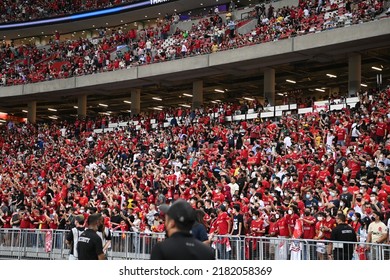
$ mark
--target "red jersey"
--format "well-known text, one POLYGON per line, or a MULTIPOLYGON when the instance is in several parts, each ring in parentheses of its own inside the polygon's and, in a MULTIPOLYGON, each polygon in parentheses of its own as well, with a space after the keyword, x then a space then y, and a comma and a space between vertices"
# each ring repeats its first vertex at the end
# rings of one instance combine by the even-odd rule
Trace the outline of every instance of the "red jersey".
POLYGON ((303 227, 303 239, 313 239, 315 235, 315 225, 316 219, 312 216, 306 216, 305 218, 304 216, 303 227), (312 224, 307 223, 305 220, 307 220, 313 222, 312 224))
POLYGON ((215 230, 218 235, 225 235, 229 233, 229 230, 230 218, 226 212, 223 212, 219 214, 215 222, 215 230))
POLYGON ((288 222, 286 217, 281 217, 277 222, 278 229, 279 233, 279 236, 284 237, 289 237, 289 235, 288 222))
POLYGON ((262 219, 258 219, 256 220, 252 220, 250 228, 250 233, 251 231, 252 236, 261 236, 263 235, 264 225, 264 221, 262 219))

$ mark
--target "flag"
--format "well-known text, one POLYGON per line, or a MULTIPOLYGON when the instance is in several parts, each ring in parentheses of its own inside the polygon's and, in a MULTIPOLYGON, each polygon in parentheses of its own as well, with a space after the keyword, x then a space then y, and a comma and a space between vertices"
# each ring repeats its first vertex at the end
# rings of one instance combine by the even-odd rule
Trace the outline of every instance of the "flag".
POLYGON ((53 234, 51 230, 47 230, 49 231, 46 231, 45 240, 45 251, 46 253, 51 252, 52 248, 52 246, 53 234))
POLYGON ((295 224, 293 234, 293 238, 298 239, 302 236, 303 232, 303 224, 301 220, 297 219, 295 224))

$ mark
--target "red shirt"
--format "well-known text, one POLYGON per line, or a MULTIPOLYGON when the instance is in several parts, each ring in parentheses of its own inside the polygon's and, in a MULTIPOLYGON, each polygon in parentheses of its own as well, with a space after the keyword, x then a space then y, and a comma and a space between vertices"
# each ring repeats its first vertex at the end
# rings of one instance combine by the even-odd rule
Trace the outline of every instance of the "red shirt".
MULTIPOLYGON (((326 227, 331 229, 331 230, 336 227, 336 223, 335 219, 331 218, 328 222, 326 219, 323 221, 323 225, 326 227)), ((326 239, 330 239, 331 235, 331 231, 324 231, 324 238, 326 239)))
POLYGON ((226 212, 223 212, 219 214, 215 222, 215 229, 217 234, 220 235, 225 235, 229 233, 229 226, 230 218, 226 212))
POLYGON ((305 218, 304 216, 303 227, 303 239, 313 239, 315 235, 315 224, 316 219, 312 216, 306 216, 305 218), (313 221, 314 223, 310 224, 304 221, 306 220, 313 221))
POLYGON ((279 236, 285 237, 289 237, 288 221, 287 221, 286 217, 281 217, 277 222, 278 229, 279 233, 279 236))
POLYGON ((250 228, 251 230, 251 234, 254 236, 261 236, 264 234, 260 231, 263 231, 264 227, 264 221, 262 219, 258 219, 256 220, 252 220, 250 228))

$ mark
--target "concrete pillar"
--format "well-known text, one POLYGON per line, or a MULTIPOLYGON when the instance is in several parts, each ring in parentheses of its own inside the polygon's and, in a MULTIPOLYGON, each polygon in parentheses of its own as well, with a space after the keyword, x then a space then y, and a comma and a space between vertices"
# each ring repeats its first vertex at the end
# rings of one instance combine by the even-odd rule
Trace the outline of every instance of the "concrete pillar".
POLYGON ((140 114, 141 110, 141 99, 140 101, 141 93, 141 89, 131 89, 131 116, 132 116, 140 114))
POLYGON ((268 101, 272 107, 273 106, 275 105, 275 69, 270 68, 266 68, 264 72, 264 99, 268 101))
POLYGON ((200 107, 203 106, 203 82, 202 80, 198 80, 193 82, 193 93, 192 104, 192 108, 195 109, 200 107))
POLYGON ((82 119, 86 118, 87 114, 87 95, 83 95, 78 97, 78 107, 77 111, 78 117, 82 119))
POLYGON ((361 85, 361 55, 359 54, 354 53, 349 56, 348 71, 348 96, 355 95, 355 97, 357 93, 360 89, 361 85))
POLYGON ((37 103, 36 101, 32 101, 28 103, 28 111, 27 118, 29 123, 31 123, 35 124, 36 122, 36 117, 37 103))

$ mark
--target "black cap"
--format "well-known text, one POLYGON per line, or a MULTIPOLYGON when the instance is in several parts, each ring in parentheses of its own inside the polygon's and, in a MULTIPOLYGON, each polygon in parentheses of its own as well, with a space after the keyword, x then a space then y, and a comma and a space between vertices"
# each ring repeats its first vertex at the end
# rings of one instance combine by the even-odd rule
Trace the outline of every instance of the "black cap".
POLYGON ((192 224, 195 222, 195 212, 194 210, 189 203, 184 200, 180 199, 176 201, 170 206, 163 204, 159 206, 159 210, 163 213, 167 215, 171 218, 177 222, 185 225, 192 224))

